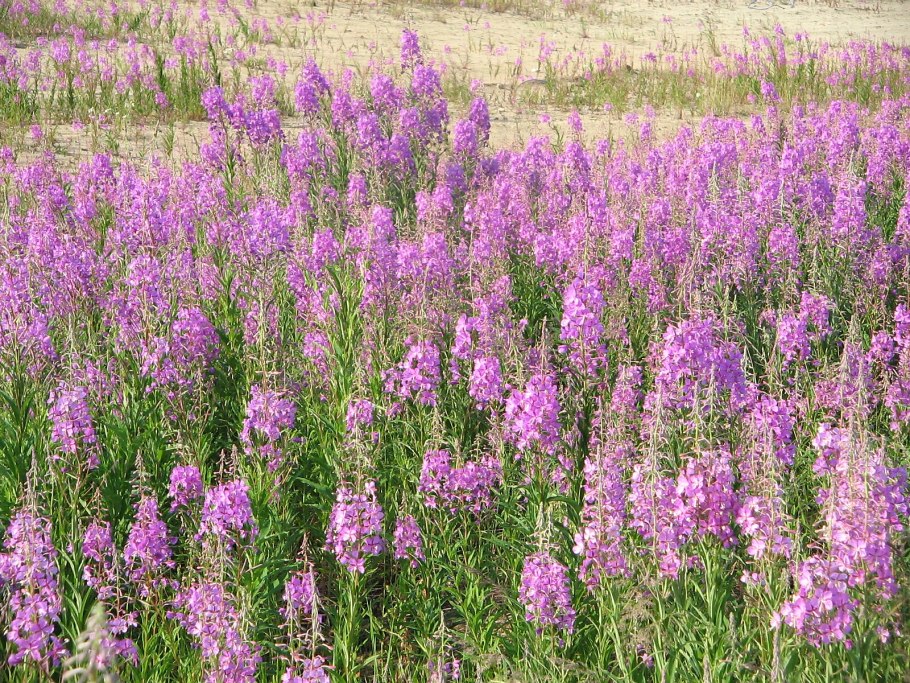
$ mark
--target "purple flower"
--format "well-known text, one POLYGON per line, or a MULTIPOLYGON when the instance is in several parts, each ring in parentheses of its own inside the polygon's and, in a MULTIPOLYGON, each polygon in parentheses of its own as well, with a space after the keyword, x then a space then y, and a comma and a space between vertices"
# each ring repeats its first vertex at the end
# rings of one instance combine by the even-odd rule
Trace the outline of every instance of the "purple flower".
POLYGON ((364 493, 356 493, 350 488, 343 485, 338 487, 335 504, 332 509, 326 534, 326 549, 332 551, 340 562, 352 572, 365 573, 365 560, 367 556, 381 554, 385 548, 385 541, 382 535, 383 509, 376 499, 375 483, 369 481, 364 488, 364 493))
POLYGON ((430 341, 418 341, 410 346, 404 358, 395 369, 389 371, 385 374, 386 392, 396 395, 401 398, 414 400, 423 405, 435 405, 437 400, 436 391, 441 379, 440 360, 439 349, 430 341))
POLYGON ((374 416, 374 404, 370 401, 366 399, 355 399, 350 402, 347 410, 346 421, 346 428, 350 433, 361 427, 367 427, 373 424, 374 416))
POLYGON ((607 444, 594 448, 594 453, 586 459, 584 469, 585 478, 584 491, 584 503, 581 514, 581 526, 574 536, 573 552, 583 558, 578 576, 592 591, 604 578, 625 575, 629 572, 623 549, 622 531, 626 516, 625 509, 626 498, 623 480, 624 455, 619 444, 607 444))
POLYGON ((228 107, 222 87, 210 87, 202 93, 201 100, 202 105, 209 119, 213 121, 219 119, 222 114, 225 113, 228 107))
POLYGON ((461 660, 454 658, 450 661, 438 661, 432 658, 428 662, 428 683, 444 683, 447 681, 457 681, 461 679, 461 660))
POLYGON ((412 68, 416 65, 422 62, 422 56, 419 44, 419 38, 416 32, 406 29, 402 33, 401 42, 400 59, 402 68, 412 68))
POLYGON ((331 668, 322 656, 316 656, 311 658, 306 658, 292 666, 287 668, 281 679, 281 683, 330 683, 331 679, 328 672, 331 668))
MULTIPOLYGON (((710 390, 727 397, 731 410, 740 411, 750 398, 751 392, 742 369, 742 352, 732 343, 721 340, 719 322, 711 317, 694 317, 675 325, 670 325, 663 336, 663 343, 657 347, 658 360, 655 382, 663 397, 664 405, 676 408, 691 408, 699 394, 704 404, 710 390)), ((652 403, 657 393, 653 392, 648 396, 652 403)))
POLYGON ((469 112, 469 118, 474 125, 479 144, 485 144, 488 142, 490 129, 490 118, 488 106, 486 100, 481 97, 477 97, 472 101, 469 112))
POLYGON ((167 525, 159 518, 157 501, 152 496, 143 496, 137 506, 135 520, 130 530, 123 554, 129 579, 134 582, 140 584, 140 593, 146 597, 153 589, 159 588, 167 584, 162 575, 165 570, 174 568, 171 546, 176 540, 168 535, 167 525))
POLYGON ((685 509, 678 493, 675 479, 662 473, 650 457, 646 462, 636 464, 633 468, 629 498, 630 519, 629 526, 645 540, 659 565, 660 574, 675 579, 682 566, 681 547, 685 544, 692 532, 691 519, 679 513, 685 509))
POLYGON ((311 115, 318 113, 320 106, 320 98, 330 92, 330 86, 314 61, 311 57, 303 67, 300 79, 295 86, 295 104, 298 112, 311 115))
POLYGON ((784 505, 779 487, 771 488, 771 484, 765 484, 764 489, 753 495, 744 495, 737 512, 736 522, 740 526, 742 535, 751 541, 745 551, 753 558, 760 559, 769 554, 787 558, 792 554, 792 539, 788 536, 785 521, 784 505))
POLYGON ((395 559, 408 560, 412 568, 416 568, 425 558, 423 550, 422 534, 415 518, 409 514, 397 520, 393 540, 395 559))
POLYGON ((577 134, 581 134, 583 128, 583 124, 580 116, 577 110, 573 110, 569 115, 567 121, 570 128, 577 134))
POLYGON ((258 529, 249 498, 249 488, 245 481, 236 480, 209 489, 205 495, 199 531, 196 535, 197 540, 213 538, 225 543, 228 548, 233 548, 236 543, 247 545, 254 542, 258 534, 258 529))
POLYGON ((176 596, 174 603, 175 611, 168 615, 177 620, 193 639, 207 665, 206 683, 255 683, 257 669, 261 659, 258 646, 245 638, 241 630, 242 619, 234 597, 221 584, 212 582, 199 582, 184 589, 176 596))
POLYGON ((821 490, 817 499, 823 510, 823 523, 820 533, 822 548, 800 564, 797 570, 798 590, 775 614, 773 625, 788 624, 815 646, 845 640, 852 629, 854 614, 863 603, 851 594, 851 589, 863 588, 866 606, 870 606, 875 598, 888 600, 898 593, 893 564, 896 537, 905 530, 903 520, 908 513, 907 474, 903 468, 892 468, 884 465, 884 451, 870 449, 868 444, 852 437, 849 430, 822 425, 814 444, 822 451, 815 471, 828 478, 828 486, 821 490))
MULTIPOLYGON (((441 75, 439 71, 431 66, 427 66, 422 64, 416 64, 413 69, 413 75, 411 81, 411 90, 416 97, 427 101, 431 101, 441 96, 442 92, 441 79, 441 75)), ((432 115, 432 109, 428 109, 424 113, 432 115)), ((442 98, 441 103, 445 104, 446 101, 442 98)))
POLYGON ((603 297, 599 289, 582 278, 576 277, 563 293, 563 313, 560 338, 565 343, 559 347, 560 352, 568 355, 573 366, 584 375, 593 376, 606 362, 606 349, 602 340, 604 329, 601 319, 605 306, 603 297))
POLYGON ((246 415, 240 435, 240 439, 245 445, 247 453, 255 453, 268 459, 270 469, 276 469, 282 461, 283 453, 278 443, 283 432, 293 429, 296 413, 296 407, 292 401, 283 398, 281 393, 276 391, 264 391, 256 384, 252 389, 252 395, 247 407, 246 415))
POLYGON ((642 381, 642 369, 637 366, 620 366, 614 386, 610 403, 610 409, 620 421, 631 425, 640 410, 639 405, 643 395, 640 389, 642 381))
MULTIPOLYGON (((132 639, 120 636, 138 624, 138 611, 127 611, 121 596, 116 551, 113 541, 110 524, 93 521, 86 530, 83 539, 82 551, 87 561, 83 573, 83 577, 87 584, 95 590, 99 601, 107 615, 106 628, 98 635, 103 643, 106 660, 121 658, 134 665, 138 665, 138 651, 132 639)), ((113 661, 104 661, 104 667, 110 666, 113 661)))
POLYGON ((478 407, 483 408, 492 402, 497 403, 501 401, 503 396, 503 386, 500 361, 497 357, 486 357, 482 356, 475 359, 469 382, 469 394, 477 403, 478 407))
POLYGON ((762 97, 771 102, 780 102, 780 97, 773 83, 763 80, 762 79, 760 86, 760 90, 762 97))
POLYGON ((471 119, 462 119, 455 123, 453 134, 453 153, 460 158, 473 159, 477 156, 479 143, 478 142, 478 133, 476 124, 471 119))
POLYGON ((792 406, 788 402, 776 399, 763 394, 760 399, 754 404, 747 417, 747 423, 758 447, 763 448, 766 452, 773 453, 781 463, 787 466, 792 464, 795 453, 795 446, 793 442, 793 430, 795 425, 792 406))
POLYGON ((776 345, 784 361, 784 367, 789 366, 792 362, 804 360, 810 356, 811 350, 806 327, 806 321, 790 313, 783 313, 777 316, 776 329, 776 345))
POLYGON ((174 512, 181 508, 188 508, 190 503, 203 497, 204 489, 201 474, 198 468, 192 465, 182 466, 177 465, 172 469, 169 482, 169 495, 172 500, 170 510, 174 512))
POLYGON ((171 336, 170 349, 172 360, 176 367, 185 373, 192 368, 208 369, 219 354, 219 338, 216 329, 202 311, 198 308, 181 308, 171 328, 171 336))
POLYGON ((526 557, 522 572, 519 600, 525 608, 526 619, 537 626, 538 633, 548 626, 573 633, 576 613, 572 605, 570 580, 567 568, 556 560, 548 552, 542 551, 526 557))
POLYGON ((800 564, 797 571, 798 593, 782 605, 773 617, 771 624, 774 629, 785 623, 804 635, 810 643, 818 646, 846 639, 852 628, 854 618, 853 613, 859 603, 848 594, 847 573, 834 562, 824 561, 817 558, 810 558, 800 564))
POLYGON ((51 406, 48 412, 48 416, 52 423, 51 438, 57 443, 64 454, 76 455, 81 447, 86 450, 88 467, 94 469, 98 464, 97 437, 93 425, 87 401, 88 391, 85 387, 79 386, 69 389, 61 383, 51 400, 51 406))
POLYGON ((395 84, 394 80, 386 74, 378 73, 373 76, 370 82, 370 92, 374 107, 384 113, 398 110, 401 106, 402 100, 402 94, 395 84))
POLYGON ((699 454, 697 457, 688 457, 677 477, 676 491, 681 507, 677 514, 687 518, 695 531, 702 535, 713 535, 726 546, 736 544, 736 538, 732 525, 738 504, 736 492, 734 488, 734 476, 730 453, 726 448, 699 454))
POLYGON ((282 610, 283 616, 290 621, 293 616, 304 619, 317 618, 318 598, 315 573, 310 565, 306 570, 301 570, 293 573, 285 584, 284 595, 285 606, 282 610))
POLYGON ((425 454, 417 491, 423 495, 425 505, 430 508, 445 507, 452 513, 461 510, 468 510, 477 515, 495 505, 495 489, 502 481, 502 466, 498 459, 491 455, 485 456, 480 461, 469 461, 460 467, 452 467, 450 454, 444 450, 430 450, 425 454))
POLYGON ((63 641, 53 634, 62 609, 62 598, 58 584, 57 552, 51 541, 51 526, 49 521, 23 509, 14 515, 7 529, 3 546, 6 552, 0 555, 0 584, 4 584, 9 596, 6 613, 12 616, 5 635, 15 649, 8 657, 10 667, 33 661, 45 672, 58 664, 65 651, 63 641))
POLYGON ((559 420, 560 404, 558 398, 558 388, 552 376, 546 373, 537 373, 529 379, 523 391, 513 390, 506 401, 506 421, 511 441, 521 452, 536 447, 548 454, 554 453, 560 438, 561 425, 559 420))
POLYGON ((99 599, 104 600, 110 598, 115 591, 114 560, 115 548, 112 536, 111 526, 108 522, 100 523, 94 520, 86 530, 83 539, 82 551, 87 561, 83 573, 83 577, 87 584, 97 592, 99 599))

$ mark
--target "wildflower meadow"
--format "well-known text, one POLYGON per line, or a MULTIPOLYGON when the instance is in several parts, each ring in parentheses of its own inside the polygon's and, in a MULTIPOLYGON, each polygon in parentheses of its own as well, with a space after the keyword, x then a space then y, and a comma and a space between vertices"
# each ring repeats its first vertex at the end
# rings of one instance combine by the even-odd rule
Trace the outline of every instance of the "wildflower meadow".
MULTIPOLYGON (((359 681, 591 682, 910 681, 910 193, 910 44, 876 40, 831 41, 776 26, 746 28, 734 42, 681 45, 668 18, 652 51, 572 52, 535 36, 524 59, 488 72, 512 85, 496 89, 462 72, 391 6, 395 43, 355 67, 322 48, 340 9, 288 19, 266 4, 0 0, 0 681, 283 683, 359 681), (502 142, 504 107, 533 117, 518 141, 502 142)), ((558 3, 539 12, 589 24, 618 21, 596 4, 558 3)), ((496 12, 530 13, 529 5, 504 1, 496 12)))

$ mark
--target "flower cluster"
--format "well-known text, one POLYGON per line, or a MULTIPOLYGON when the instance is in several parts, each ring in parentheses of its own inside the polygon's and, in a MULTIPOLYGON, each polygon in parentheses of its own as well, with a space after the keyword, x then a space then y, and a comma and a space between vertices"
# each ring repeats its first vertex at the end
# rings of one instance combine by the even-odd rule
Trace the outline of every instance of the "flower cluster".
POLYGON ((338 488, 336 495, 336 501, 332 509, 326 534, 326 549, 332 551, 338 560, 351 572, 365 573, 365 561, 367 556, 381 554, 385 549, 385 541, 382 534, 382 526, 384 515, 382 507, 376 500, 376 490, 374 482, 368 482, 364 487, 364 493, 356 493, 350 488, 343 485, 338 488))
POLYGON ((811 356, 811 342, 817 341, 825 337, 830 331, 829 319, 831 304, 827 297, 814 295, 808 292, 803 292, 800 307, 797 313, 781 313, 776 319, 776 345, 786 367, 796 361, 803 361, 811 356))
POLYGON ((461 679, 461 660, 457 659, 453 659, 449 661, 438 662, 432 659, 428 663, 428 683, 444 683, 447 681, 457 681, 461 679))
POLYGON ((65 651, 64 643, 54 632, 62 610, 62 598, 58 582, 59 570, 56 563, 58 554, 51 541, 51 526, 49 521, 27 510, 22 510, 14 514, 6 531, 3 545, 5 552, 0 555, 0 583, 5 584, 9 593, 8 614, 12 616, 6 631, 7 638, 14 648, 8 659, 10 667, 32 661, 46 671, 58 664, 65 651))
POLYGON ((147 595, 151 590, 166 585, 161 573, 175 566, 172 556, 171 546, 176 540, 169 536, 167 526, 158 513, 158 504, 156 498, 149 496, 143 496, 137 505, 135 521, 131 527, 123 553, 129 578, 140 585, 140 594, 147 595))
POLYGON ((306 658, 297 663, 293 666, 287 668, 281 679, 281 683, 330 683, 331 679, 328 670, 331 668, 323 657, 318 655, 311 658, 306 658))
POLYGON ((178 622, 194 640, 202 656, 208 663, 206 683, 255 683, 256 671, 261 659, 258 647, 245 638, 241 629, 242 619, 234 598, 221 583, 207 581, 200 581, 180 591, 174 599, 174 611, 168 614, 178 622))
POLYGON ((461 510, 470 511, 476 515, 495 506, 495 489, 502 481, 502 465, 494 455, 483 456, 479 461, 469 461, 459 467, 452 467, 451 455, 445 450, 431 450, 425 454, 417 489, 424 497, 425 506, 432 508, 443 507, 454 513, 461 510))
POLYGON ((201 474, 198 468, 192 465, 186 466, 176 465, 170 473, 168 494, 171 499, 171 512, 187 508, 193 502, 203 497, 204 493, 204 488, 201 474))
POLYGON ((92 421, 87 401, 88 397, 88 390, 81 386, 69 388, 61 384, 52 400, 48 415, 52 425, 51 438, 57 443, 64 454, 75 455, 79 452, 80 445, 86 451, 88 467, 93 468, 98 466, 97 437, 92 421))
POLYGON ((411 515, 407 515, 397 520, 393 536, 394 555, 395 559, 407 560, 412 568, 416 568, 425 558, 421 530, 415 518, 411 515))
POLYGON ((498 403, 502 400, 503 392, 503 381, 500 360, 496 357, 481 356, 475 359, 469 382, 469 394, 481 409, 491 403, 498 403))
POLYGON ((99 599, 106 599, 113 595, 115 588, 114 565, 115 548, 110 524, 93 521, 87 528, 83 537, 82 552, 87 561, 83 571, 83 578, 88 586, 94 589, 98 595, 99 599))
POLYGON ((284 600, 285 606, 282 610, 283 616, 290 621, 292 617, 307 619, 318 617, 318 593, 316 585, 316 576, 311 566, 308 569, 294 572, 289 578, 285 585, 284 594, 284 600))
POLYGON ((787 558, 791 555, 793 541, 786 526, 787 518, 784 511, 784 505, 779 487, 766 483, 764 488, 757 494, 744 496, 737 511, 736 522, 740 526, 742 535, 750 540, 745 551, 753 558, 760 559, 769 554, 787 558))
POLYGON ((726 546, 736 543, 733 521, 737 511, 738 499, 734 486, 735 482, 731 455, 727 449, 720 449, 715 451, 704 452, 695 457, 688 458, 677 477, 676 492, 682 508, 679 514, 684 515, 697 533, 704 535, 712 535, 726 546))
MULTIPOLYGON (((87 528, 83 538, 82 551, 87 561, 82 574, 86 584, 94 589, 99 601, 105 605, 107 624, 101 636, 108 659, 112 660, 118 657, 130 662, 135 666, 138 662, 138 651, 133 639, 121 636, 138 623, 138 612, 127 610, 121 597, 116 552, 110 524, 93 521, 87 528)), ((111 665, 113 661, 105 661, 105 666, 111 665)))
POLYGON ((894 546, 896 538, 905 528, 901 520, 907 516, 910 503, 908 498, 906 469, 886 467, 883 463, 884 457, 882 451, 871 451, 845 429, 824 427, 814 441, 821 453, 815 469, 829 478, 829 486, 820 492, 819 500, 824 510, 824 523, 820 536, 824 545, 818 553, 801 562, 797 570, 798 592, 784 603, 774 617, 774 626, 785 623, 804 635, 809 642, 818 645, 847 639, 861 603, 850 591, 866 586, 867 603, 871 600, 870 593, 885 601, 896 595, 897 587, 894 577, 894 546))
POLYGON ((792 404, 763 394, 748 412, 747 421, 752 436, 756 443, 757 448, 773 453, 780 462, 786 466, 792 465, 795 452, 795 446, 793 442, 793 434, 795 423, 792 404))
POLYGON ((513 443, 522 452, 536 447, 548 454, 554 453, 560 438, 561 425, 559 419, 560 405, 558 397, 558 388, 553 377, 547 373, 537 373, 529 379, 523 391, 513 390, 506 401, 505 412, 508 429, 513 443))
POLYGON ((437 400, 436 391, 441 379, 440 357, 438 348, 430 341, 418 341, 409 347, 404 358, 397 367, 386 373, 386 392, 402 399, 411 399, 423 405, 435 405, 437 400))
POLYGON ((180 308, 167 336, 157 336, 143 347, 142 358, 141 375, 151 378, 151 388, 165 387, 172 391, 176 388, 187 390, 193 387, 197 377, 209 370, 219 352, 219 339, 214 326, 199 308, 180 308))
POLYGON ((682 566, 681 548, 687 542, 692 530, 690 520, 679 512, 685 509, 677 491, 676 481, 659 470, 655 462, 649 461, 634 465, 628 500, 631 512, 629 526, 646 541, 658 564, 661 574, 676 579, 682 566))
POLYGON ((541 551, 525 558, 521 576, 521 583, 519 591, 519 600, 525 608, 527 620, 535 624, 540 631, 549 626, 572 633, 574 629, 576 613, 572 605, 569 575, 567 568, 552 557, 548 552, 541 551))
POLYGON ((738 411, 751 395, 741 365, 742 353, 735 344, 719 339, 719 325, 713 318, 695 318, 669 326, 663 336, 663 342, 658 349, 658 362, 655 380, 657 388, 661 390, 665 405, 676 408, 692 408, 698 398, 705 405, 710 391, 728 394, 729 406, 738 411))
POLYGON ((623 541, 622 532, 626 518, 625 504, 626 494, 623 478, 624 464, 617 448, 610 448, 611 444, 604 450, 600 450, 586 459, 584 469, 584 503, 581 514, 581 526, 574 536, 574 552, 583 558, 579 570, 579 577, 591 591, 606 578, 628 574, 628 567, 622 545, 623 541))
POLYGON ((232 549, 236 544, 247 545, 255 541, 259 530, 253 513, 249 495, 249 487, 244 480, 234 480, 209 489, 205 494, 200 524, 196 539, 201 540, 216 539, 232 549))
POLYGON ((820 645, 846 639, 853 625, 853 613, 858 603, 849 595, 846 572, 835 562, 811 558, 800 564, 796 577, 798 588, 797 594, 782 605, 772 618, 772 626, 776 628, 785 623, 806 637, 811 644, 820 645))
POLYGON ((564 344, 559 347, 560 352, 568 354, 570 362, 582 375, 592 376, 606 363, 606 349, 603 343, 604 326, 601 320, 605 305, 601 291, 593 284, 580 277, 576 277, 563 292, 563 312, 560 337, 564 344))
POLYGON ((280 392, 264 390, 257 385, 252 387, 252 396, 247 406, 246 415, 240 437, 245 446, 247 453, 255 453, 268 460, 270 469, 276 469, 280 464, 283 455, 278 443, 283 432, 293 428, 296 414, 296 407, 292 401, 283 398, 280 392))
POLYGON ((373 424, 374 418, 375 407, 373 403, 366 399, 356 399, 351 401, 348 407, 346 417, 346 427, 349 432, 353 432, 357 429, 367 427, 373 424))

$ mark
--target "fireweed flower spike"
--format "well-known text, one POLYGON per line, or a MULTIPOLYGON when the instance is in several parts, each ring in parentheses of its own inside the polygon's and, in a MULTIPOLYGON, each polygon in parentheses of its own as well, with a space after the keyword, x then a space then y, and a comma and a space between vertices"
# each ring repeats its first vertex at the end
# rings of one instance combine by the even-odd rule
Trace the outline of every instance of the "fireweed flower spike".
POLYGON ((506 401, 505 412, 510 438, 521 453, 533 447, 538 447, 541 451, 551 454, 555 452, 560 436, 561 427, 559 418, 560 406, 557 386, 553 377, 547 373, 537 373, 530 378, 522 391, 513 390, 506 401))
MULTIPOLYGON (((117 551, 113 541, 110 524, 93 521, 87 528, 83 538, 82 552, 87 560, 82 574, 86 584, 94 589, 100 604, 104 606, 102 614, 106 616, 106 628, 102 635, 102 650, 108 658, 119 657, 134 665, 138 665, 138 651, 133 640, 122 635, 138 624, 138 611, 128 611, 121 586, 121 567, 118 563, 117 551)), ((103 661, 102 666, 110 667, 114 661, 103 661)))
POLYGON ((293 573, 285 585, 282 613, 290 642, 290 652, 291 664, 286 669, 282 678, 282 683, 296 683, 309 681, 328 682, 330 667, 322 656, 315 654, 319 639, 322 616, 319 611, 319 596, 316 584, 316 575, 310 562, 305 562, 305 567, 293 573))
POLYGON ((130 530, 124 550, 123 557, 129 579, 140 586, 139 590, 141 595, 148 596, 150 592, 167 584, 164 574, 176 566, 172 558, 172 547, 176 539, 169 536, 167 525, 159 517, 157 500, 150 496, 143 496, 137 506, 135 520, 130 530))
POLYGON ((575 534, 573 551, 582 558, 578 576, 590 590, 611 577, 627 575, 629 571, 623 548, 622 532, 626 521, 626 493, 623 477, 626 455, 622 444, 611 438, 595 446, 595 452, 586 459, 584 469, 584 503, 581 514, 581 526, 575 534))
POLYGON ((468 461, 459 467, 452 467, 451 455, 445 450, 430 450, 425 453, 417 491, 424 496, 424 504, 430 508, 446 508, 451 514, 464 509, 478 515, 495 505, 496 487, 501 484, 503 475, 501 462, 493 455, 487 455, 475 461, 468 461))
POLYGON ((560 352, 568 355, 571 364, 584 376, 594 376, 599 368, 606 362, 606 349, 602 340, 604 329, 601 319, 605 305, 601 292, 592 284, 588 283, 582 278, 576 277, 563 293, 563 314, 561 325, 560 339, 564 343, 559 346, 560 352))
POLYGON ((171 499, 170 509, 172 513, 178 510, 188 508, 193 502, 202 498, 204 493, 201 474, 198 468, 192 465, 186 466, 177 465, 171 470, 168 494, 171 499))
POLYGON ((283 433, 293 429, 296 412, 296 407, 293 402, 283 397, 280 392, 263 390, 257 385, 252 388, 252 396, 247 406, 246 415, 240 437, 248 454, 257 454, 267 460, 269 468, 273 471, 279 467, 283 457, 279 442, 283 433))
POLYGON ((206 541, 212 540, 222 543, 229 549, 239 545, 251 545, 258 535, 259 529, 253 514, 249 495, 249 486, 243 480, 235 480, 209 489, 205 494, 200 525, 195 539, 206 541))
POLYGON ((403 360, 392 370, 386 373, 386 392, 404 400, 411 399, 422 405, 431 406, 436 405, 437 399, 437 388, 441 379, 440 357, 438 348, 432 342, 424 341, 418 341, 410 346, 403 360))
POLYGON ((406 515, 396 521, 393 544, 394 548, 394 555, 395 559, 407 560, 413 569, 426 559, 423 550, 422 532, 415 518, 411 515, 406 515))
POLYGON ((329 666, 323 657, 318 655, 311 658, 304 659, 293 667, 289 667, 282 676, 281 683, 330 683, 329 666))
POLYGON ((174 599, 174 611, 170 614, 189 634, 207 664, 206 683, 255 683, 256 672, 261 659, 258 645, 248 641, 241 629, 242 616, 237 606, 235 598, 222 584, 203 580, 180 591, 174 599))
POLYGON ((64 642, 54 634, 62 609, 62 598, 58 582, 57 552, 51 541, 51 526, 48 520, 27 510, 22 510, 15 513, 6 531, 3 544, 3 552, 0 556, 0 582, 5 586, 9 596, 6 636, 13 649, 7 663, 12 667, 25 663, 34 663, 46 672, 58 664, 65 651, 64 642))
POLYGON ((540 551, 525 558, 524 566, 522 570, 519 599, 525 608, 527 621, 537 625, 538 634, 549 625, 572 634, 574 628, 576 613, 572 604, 568 569, 552 557, 548 552, 540 551))
POLYGON ((98 466, 97 438, 88 406, 88 391, 85 387, 79 386, 69 389, 62 383, 52 397, 48 416, 53 425, 51 437, 59 446, 61 452, 65 455, 76 455, 81 450, 85 453, 87 466, 92 469, 98 466))
POLYGON ((381 554, 385 549, 385 541, 382 534, 382 526, 384 515, 383 509, 376 499, 375 483, 369 481, 364 485, 362 493, 357 493, 347 485, 340 485, 336 494, 336 501, 332 509, 326 534, 326 549, 334 553, 339 562, 352 572, 364 573, 366 569, 366 560, 368 556, 381 554))

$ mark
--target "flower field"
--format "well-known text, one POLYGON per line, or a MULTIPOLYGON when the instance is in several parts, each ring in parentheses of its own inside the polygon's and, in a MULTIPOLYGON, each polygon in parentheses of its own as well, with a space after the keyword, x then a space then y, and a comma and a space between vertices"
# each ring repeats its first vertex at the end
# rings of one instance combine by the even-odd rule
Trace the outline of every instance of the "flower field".
MULTIPOLYGON (((830 42, 777 28, 746 30, 737 45, 677 46, 669 20, 655 51, 570 51, 534 38, 535 75, 514 58, 499 89, 440 55, 404 20, 395 25, 396 44, 354 66, 320 51, 330 14, 285 20, 254 5, 141 3, 130 5, 0 0, 0 681, 169 682, 442 681, 858 681, 910 681, 910 487, 910 46, 877 40, 830 42), (519 142, 501 142, 504 106, 540 117, 519 142), (140 146, 151 130, 157 149, 140 146)), ((565 3, 545 11, 601 19, 596 4, 565 3)), ((504 2, 497 12, 529 12, 528 5, 504 2)))

